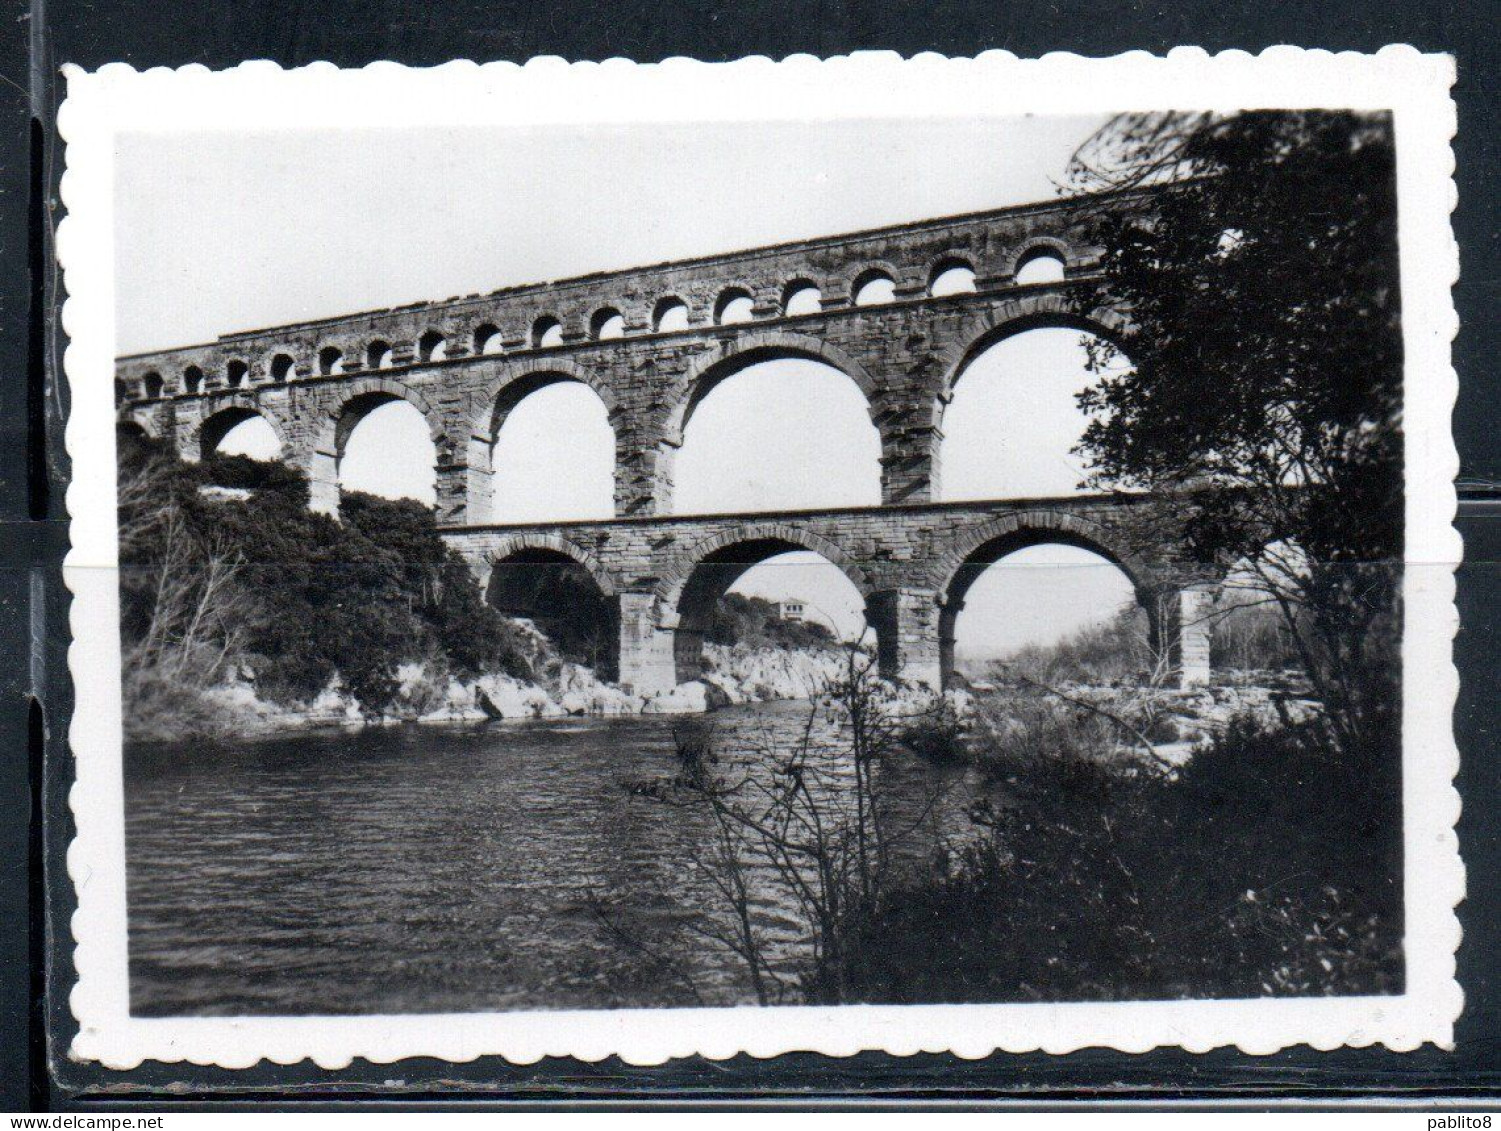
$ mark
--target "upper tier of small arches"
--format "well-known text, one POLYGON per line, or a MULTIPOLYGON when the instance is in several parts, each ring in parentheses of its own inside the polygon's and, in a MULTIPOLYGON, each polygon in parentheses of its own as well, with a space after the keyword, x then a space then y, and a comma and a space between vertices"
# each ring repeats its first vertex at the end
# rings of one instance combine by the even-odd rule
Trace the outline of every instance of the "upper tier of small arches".
MULTIPOLYGON (((966 253, 947 252, 906 269, 885 261, 861 261, 833 276, 803 271, 784 281, 723 281, 690 297, 683 288, 630 300, 600 300, 584 303, 544 292, 509 323, 467 302, 447 316, 435 309, 433 322, 403 341, 393 334, 390 316, 373 321, 365 336, 331 326, 330 340, 279 340, 269 333, 240 352, 223 342, 180 352, 180 369, 161 356, 121 364, 115 388, 116 403, 292 382, 301 379, 439 363, 469 357, 551 349, 567 345, 814 315, 900 302, 955 298, 1000 288, 1056 285, 1089 264, 1089 257, 1057 237, 1033 235, 987 265, 966 253)), ((392 313, 410 326, 413 309, 392 313)))

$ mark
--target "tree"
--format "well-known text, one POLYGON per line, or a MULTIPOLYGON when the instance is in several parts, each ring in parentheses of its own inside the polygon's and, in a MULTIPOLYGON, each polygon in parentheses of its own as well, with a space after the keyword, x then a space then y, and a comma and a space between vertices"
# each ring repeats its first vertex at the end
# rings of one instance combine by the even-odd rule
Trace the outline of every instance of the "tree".
MULTIPOLYGON (((689 930, 736 955, 758 1004, 842 1004, 850 1001, 848 943, 868 924, 903 880, 897 855, 927 823, 938 800, 938 788, 919 799, 914 812, 903 808, 890 767, 910 718, 901 717, 886 698, 870 656, 848 646, 841 674, 828 680, 790 749, 771 735, 721 751, 712 726, 688 724, 674 731, 681 771, 672 779, 635 783, 632 792, 670 806, 707 815, 712 836, 693 864, 715 898, 692 918, 689 930)), ((593 911, 619 941, 645 953, 647 931, 617 923, 609 909, 591 896, 593 911)))
POLYGON ((1076 154, 1070 180, 1081 191, 1116 190, 1093 215, 1106 302, 1129 311, 1131 324, 1112 340, 1092 346, 1092 368, 1102 376, 1080 399, 1092 419, 1080 445, 1096 487, 1192 493, 1187 535, 1198 553, 1226 564, 1246 562, 1282 615, 1327 714, 1331 740, 1347 754, 1370 756, 1375 738, 1394 731, 1397 619, 1402 546, 1401 348, 1396 234, 1395 155, 1389 115, 1322 111, 1134 115, 1114 119, 1076 154), (1121 372, 1106 369, 1122 353, 1133 367, 1121 372))
POLYGON ((763 598, 727 592, 719 600, 714 609, 707 636, 711 643, 728 646, 743 645, 752 648, 805 649, 835 649, 840 644, 828 627, 816 621, 796 619, 787 621, 781 617, 777 604, 763 598))

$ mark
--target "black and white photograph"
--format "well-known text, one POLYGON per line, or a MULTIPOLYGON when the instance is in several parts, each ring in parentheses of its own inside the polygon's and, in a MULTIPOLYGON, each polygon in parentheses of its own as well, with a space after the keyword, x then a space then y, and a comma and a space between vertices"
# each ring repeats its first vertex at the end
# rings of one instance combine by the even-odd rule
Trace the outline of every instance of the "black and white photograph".
MULTIPOLYGON (((1413 355, 1414 272, 1396 104, 1224 105, 1189 84, 1171 107, 1024 105, 1014 112, 768 114, 438 123, 118 126, 78 174, 106 180, 112 320, 92 354, 113 368, 86 441, 106 488, 116 569, 90 571, 107 635, 120 874, 117 1002, 129 1022, 462 1015, 671 1016, 739 1008, 737 1030, 814 1007, 1188 1006, 1300 1024, 1298 1008, 1389 1010, 1435 984, 1414 973, 1414 898, 1452 902, 1448 863, 1414 882, 1418 790, 1452 852, 1448 790, 1448 565, 1414 550, 1413 502, 1443 452, 1411 435, 1445 408, 1413 355)), ((1424 991, 1438 1029, 1453 1019, 1446 995, 1424 991)))

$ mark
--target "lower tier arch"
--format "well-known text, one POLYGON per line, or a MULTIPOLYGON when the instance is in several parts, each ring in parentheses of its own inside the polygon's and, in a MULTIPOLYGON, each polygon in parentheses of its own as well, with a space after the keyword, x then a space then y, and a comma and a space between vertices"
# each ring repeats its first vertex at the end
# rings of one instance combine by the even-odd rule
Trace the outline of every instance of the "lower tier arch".
POLYGON ((486 601, 505 616, 529 619, 550 641, 562 659, 592 668, 601 679, 612 681, 619 677, 619 624, 613 584, 592 559, 560 539, 536 536, 514 540, 500 548, 491 559, 485 584, 486 601))

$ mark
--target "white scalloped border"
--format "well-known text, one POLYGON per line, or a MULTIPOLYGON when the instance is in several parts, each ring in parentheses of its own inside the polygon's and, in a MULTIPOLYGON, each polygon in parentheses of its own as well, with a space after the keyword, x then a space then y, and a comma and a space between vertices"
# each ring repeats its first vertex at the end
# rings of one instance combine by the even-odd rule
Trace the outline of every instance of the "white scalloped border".
POLYGON ((291 71, 261 61, 214 73, 200 66, 142 71, 114 63, 92 73, 65 67, 69 91, 57 124, 67 144, 57 245, 68 295, 62 314, 72 406, 65 437, 75 474, 67 494, 72 540, 64 569, 72 594, 70 664, 78 698, 69 733, 78 773, 69 799, 78 824, 67 862, 79 901, 72 923, 78 979, 69 999, 80 1028, 69 1055, 121 1070, 152 1060, 237 1068, 310 1059, 326 1069, 419 1056, 462 1062, 490 1054, 524 1065, 550 1055, 651 1065, 694 1054, 714 1059, 809 1050, 839 1057, 874 1049, 900 1056, 945 1051, 973 1059, 998 1051, 1063 1053, 1094 1045, 1138 1053, 1164 1044, 1198 1052, 1229 1044, 1259 1055, 1290 1046, 1450 1046, 1463 995, 1453 975, 1465 878, 1454 829, 1461 805, 1452 780, 1459 764, 1450 721, 1459 683, 1450 648, 1458 624, 1453 575, 1462 547, 1454 525, 1458 460, 1448 422, 1458 386, 1449 351, 1458 323, 1450 295, 1459 264, 1448 218, 1454 206, 1452 59, 1394 45, 1371 56, 1283 47, 1256 54, 1177 48, 1162 58, 1138 51, 1102 60, 1054 53, 1032 61, 993 51, 971 59, 867 53, 821 60, 805 55, 711 65, 677 57, 651 66, 615 59, 595 64, 540 57, 525 64, 456 62, 421 71, 382 61, 356 71, 321 63, 291 71), (760 119, 1003 115, 1178 108, 1301 107, 1389 108, 1396 112, 1406 374, 1407 542, 1404 723, 1404 803, 1408 986, 1402 997, 1016 1005, 660 1010, 402 1016, 142 1019, 128 1016, 114 501, 112 137, 120 129, 231 129, 259 126, 602 123, 636 121, 760 119))

